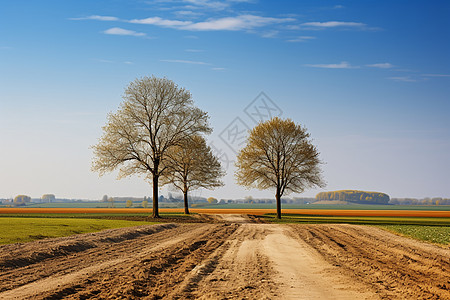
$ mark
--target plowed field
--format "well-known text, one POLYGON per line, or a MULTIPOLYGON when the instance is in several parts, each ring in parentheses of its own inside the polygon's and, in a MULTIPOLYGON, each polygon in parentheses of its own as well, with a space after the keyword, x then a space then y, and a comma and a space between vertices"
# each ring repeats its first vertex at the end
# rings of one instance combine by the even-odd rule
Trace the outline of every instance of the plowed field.
POLYGON ((245 216, 225 215, 215 218, 216 223, 171 224, 153 225, 107 230, 100 232, 46 240, 0 246, 0 299, 244 299, 450 299, 450 250, 400 237, 373 227, 350 225, 294 225, 256 224, 245 216))

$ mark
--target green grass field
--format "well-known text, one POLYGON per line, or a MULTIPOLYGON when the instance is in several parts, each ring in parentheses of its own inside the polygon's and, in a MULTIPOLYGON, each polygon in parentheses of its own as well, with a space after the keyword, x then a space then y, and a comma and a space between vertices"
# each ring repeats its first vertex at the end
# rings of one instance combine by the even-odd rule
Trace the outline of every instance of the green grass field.
MULTIPOLYGON (((9 218, 13 217, 20 218, 67 218, 100 219, 113 219, 134 220, 138 220, 142 221, 146 220, 150 217, 150 213, 22 213, 18 214, 0 214, 0 219, 5 218, 9 218)), ((182 213, 175 212, 173 213, 159 213, 162 218, 161 222, 175 218, 181 220, 187 219, 191 219, 193 217, 182 213)))
POLYGON ((83 233, 99 231, 105 229, 128 227, 140 225, 144 225, 155 224, 150 222, 140 221, 114 220, 100 219, 57 218, 48 218, 30 217, 26 218, 20 217, 5 217, 0 219, 0 244, 4 244, 28 242, 39 239, 48 238, 60 237, 83 233))
POLYGON ((430 226, 408 225, 383 225, 385 226, 378 226, 385 229, 398 234, 416 239, 444 245, 450 245, 450 226, 430 226))

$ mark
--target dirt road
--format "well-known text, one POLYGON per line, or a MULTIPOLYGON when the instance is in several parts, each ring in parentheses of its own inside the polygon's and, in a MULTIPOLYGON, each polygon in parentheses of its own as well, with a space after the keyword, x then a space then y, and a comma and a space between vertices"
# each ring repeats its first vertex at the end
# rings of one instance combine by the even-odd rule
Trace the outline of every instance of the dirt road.
POLYGON ((254 224, 250 218, 234 215, 203 217, 216 223, 152 225, 110 230, 94 233, 27 243, 0 246, 0 299, 175 299, 397 299, 450 299, 450 260, 449 250, 409 240, 372 227, 341 225, 288 225, 254 224))

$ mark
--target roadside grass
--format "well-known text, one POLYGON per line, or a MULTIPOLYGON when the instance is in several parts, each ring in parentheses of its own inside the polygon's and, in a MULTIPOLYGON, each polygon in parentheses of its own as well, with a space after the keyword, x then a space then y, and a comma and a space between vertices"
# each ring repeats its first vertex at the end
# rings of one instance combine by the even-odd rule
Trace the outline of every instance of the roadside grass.
POLYGON ((107 229, 155 224, 151 222, 139 221, 116 220, 98 219, 64 218, 32 217, 4 217, 0 219, 0 244, 22 243, 40 239, 60 237, 103 230, 107 229))
POLYGON ((423 241, 444 245, 450 245, 450 226, 432 226, 410 225, 383 225, 378 227, 400 235, 412 238, 423 241))

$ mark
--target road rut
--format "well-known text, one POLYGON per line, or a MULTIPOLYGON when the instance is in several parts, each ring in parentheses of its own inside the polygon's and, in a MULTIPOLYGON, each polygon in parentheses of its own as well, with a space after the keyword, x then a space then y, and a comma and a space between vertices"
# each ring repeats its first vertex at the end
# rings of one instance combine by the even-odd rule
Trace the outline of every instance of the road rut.
POLYGON ((449 250, 394 235, 373 227, 345 225, 292 225, 254 224, 252 218, 237 215, 227 216, 204 216, 216 223, 152 225, 109 230, 96 233, 17 244, 0 246, 0 299, 277 299, 449 299, 450 273, 449 250))

